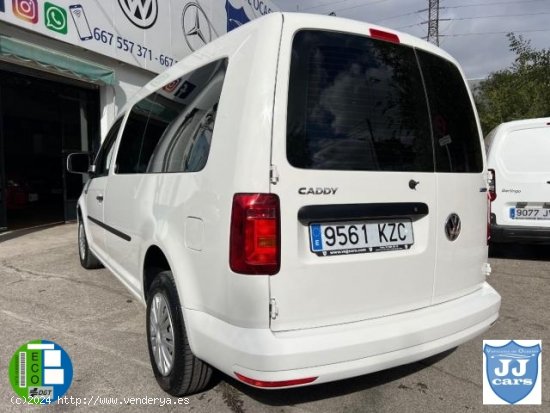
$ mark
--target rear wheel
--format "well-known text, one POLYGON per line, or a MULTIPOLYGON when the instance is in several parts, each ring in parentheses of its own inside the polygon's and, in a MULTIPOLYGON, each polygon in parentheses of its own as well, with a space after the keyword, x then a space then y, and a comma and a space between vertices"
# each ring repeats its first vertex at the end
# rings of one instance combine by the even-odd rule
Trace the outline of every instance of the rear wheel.
POLYGON ((97 258, 91 251, 88 246, 87 237, 84 225, 81 219, 78 222, 78 243, 79 255, 81 266, 87 269, 93 269, 102 268, 103 266, 97 258))
POLYGON ((163 271, 158 274, 151 286, 148 294, 146 320, 148 344, 150 359, 155 377, 161 388, 173 396, 189 395, 203 390, 210 384, 213 369, 207 364, 193 355, 187 337, 181 307, 172 273, 168 271, 163 271))

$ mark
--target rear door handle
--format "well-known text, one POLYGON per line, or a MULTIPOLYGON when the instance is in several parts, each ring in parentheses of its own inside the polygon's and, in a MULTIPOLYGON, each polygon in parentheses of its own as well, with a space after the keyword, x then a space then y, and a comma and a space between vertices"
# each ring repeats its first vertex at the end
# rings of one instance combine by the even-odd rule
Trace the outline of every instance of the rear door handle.
POLYGON ((96 198, 99 202, 103 202, 104 197, 102 196, 104 195, 97 195, 96 198))

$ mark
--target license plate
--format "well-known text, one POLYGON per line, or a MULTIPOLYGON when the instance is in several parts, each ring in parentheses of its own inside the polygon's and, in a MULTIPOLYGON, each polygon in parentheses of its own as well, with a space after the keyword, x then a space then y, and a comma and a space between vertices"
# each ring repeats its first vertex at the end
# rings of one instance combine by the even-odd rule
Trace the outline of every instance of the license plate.
POLYGON ((510 210, 510 218, 516 220, 550 220, 550 208, 536 208, 538 207, 521 208, 512 207, 510 210))
POLYGON ((315 223, 309 225, 310 245, 311 251, 319 256, 341 255, 407 249, 414 244, 413 229, 411 220, 378 220, 376 221, 366 221, 331 223, 315 223))

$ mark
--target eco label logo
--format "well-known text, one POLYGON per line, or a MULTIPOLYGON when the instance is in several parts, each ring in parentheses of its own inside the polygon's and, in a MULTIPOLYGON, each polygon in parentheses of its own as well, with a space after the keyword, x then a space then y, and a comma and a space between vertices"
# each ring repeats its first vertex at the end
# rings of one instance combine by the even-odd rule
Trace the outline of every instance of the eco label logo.
POLYGON ((23 345, 13 354, 9 366, 8 374, 12 387, 19 397, 32 404, 49 404, 55 402, 67 392, 71 384, 73 376, 73 369, 71 359, 62 347, 55 342, 44 340, 33 340, 23 345))
POLYGON ((541 368, 542 364, 541 357, 541 340, 521 340, 515 341, 495 340, 483 340, 484 366, 483 389, 483 404, 541 404, 541 380, 542 375, 541 368))
POLYGON ((118 0, 118 4, 127 18, 136 26, 143 29, 149 28, 155 24, 158 14, 158 4, 157 0, 118 0))
POLYGON ((38 23, 38 5, 37 0, 12 0, 12 4, 13 12, 14 16, 20 19, 28 22, 34 24, 38 23))
POLYGON ((51 30, 57 32, 61 34, 67 34, 68 29, 67 18, 67 13, 65 9, 54 4, 53 3, 45 2, 44 7, 44 14, 46 23, 46 27, 51 30))

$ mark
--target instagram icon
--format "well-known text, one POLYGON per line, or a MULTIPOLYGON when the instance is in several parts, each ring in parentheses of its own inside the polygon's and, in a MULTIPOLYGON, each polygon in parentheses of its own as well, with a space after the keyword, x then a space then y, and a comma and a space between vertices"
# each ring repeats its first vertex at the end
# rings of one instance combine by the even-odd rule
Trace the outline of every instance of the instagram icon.
POLYGON ((30 23, 35 24, 38 22, 38 7, 37 0, 12 0, 13 10, 13 14, 20 19, 21 19, 30 23))

